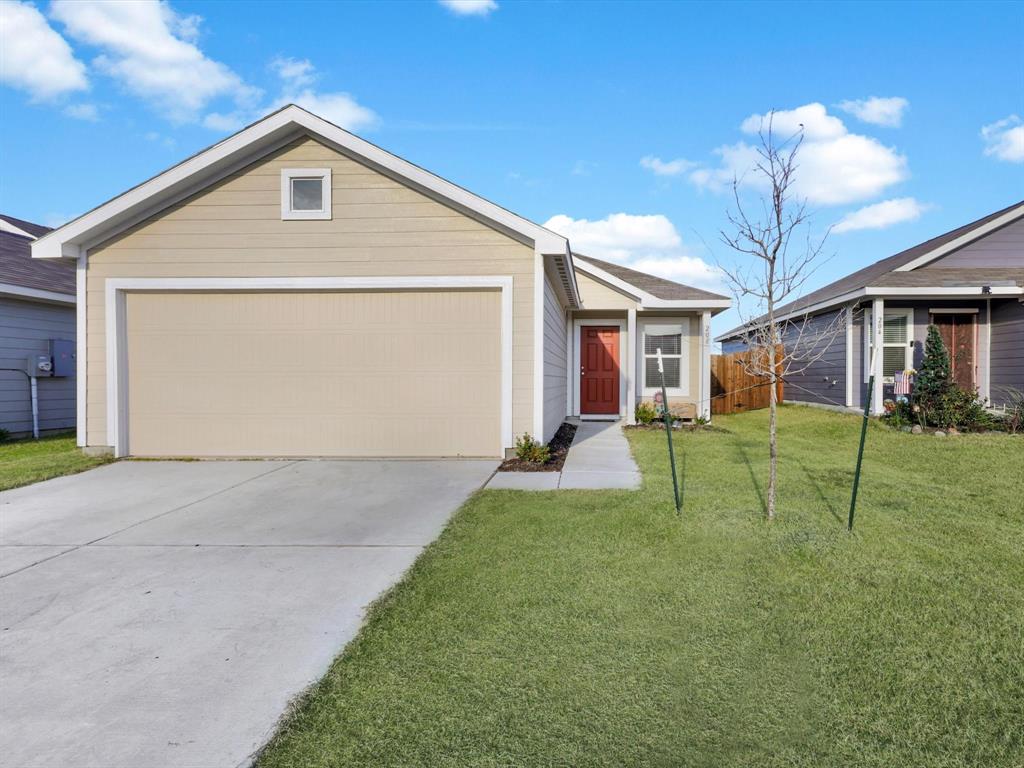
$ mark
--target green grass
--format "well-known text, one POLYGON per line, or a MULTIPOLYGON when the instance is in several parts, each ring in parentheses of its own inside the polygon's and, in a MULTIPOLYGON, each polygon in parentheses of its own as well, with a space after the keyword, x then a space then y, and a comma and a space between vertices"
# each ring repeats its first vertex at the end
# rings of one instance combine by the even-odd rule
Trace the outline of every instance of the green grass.
POLYGON ((76 446, 74 433, 43 437, 38 440, 27 439, 0 444, 0 491, 86 470, 107 462, 109 458, 85 456, 76 446))
POLYGON ((685 471, 685 516, 674 517, 663 432, 632 433, 631 440, 646 481, 642 492, 481 492, 468 503, 396 588, 374 606, 364 630, 289 717, 258 763, 261 768, 333 766, 898 766, 1022 766, 1024 750, 1024 438, 1001 435, 911 436, 874 424, 869 431, 856 533, 844 532, 860 419, 803 408, 785 408, 780 415, 781 472, 780 519, 770 526, 762 519, 766 414, 760 412, 715 419, 727 431, 680 435, 685 471))

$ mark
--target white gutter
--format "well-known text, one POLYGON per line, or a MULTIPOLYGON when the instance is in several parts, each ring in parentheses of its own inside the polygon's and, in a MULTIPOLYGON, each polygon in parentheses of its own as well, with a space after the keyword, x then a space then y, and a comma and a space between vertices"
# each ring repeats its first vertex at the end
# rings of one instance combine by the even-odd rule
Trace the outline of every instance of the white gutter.
POLYGON ((52 291, 32 288, 13 284, 4 283, 0 283, 0 294, 22 298, 73 305, 75 305, 76 301, 75 295, 52 291))

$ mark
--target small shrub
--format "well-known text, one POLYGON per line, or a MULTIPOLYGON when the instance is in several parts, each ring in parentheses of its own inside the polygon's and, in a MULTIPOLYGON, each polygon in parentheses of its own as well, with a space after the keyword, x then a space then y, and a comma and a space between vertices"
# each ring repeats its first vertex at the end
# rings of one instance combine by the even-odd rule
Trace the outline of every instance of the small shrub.
POLYGON ((995 422, 994 417, 986 410, 984 402, 979 399, 975 392, 966 390, 951 384, 934 403, 929 414, 929 420, 936 426, 941 428, 984 429, 991 428, 995 422))
POLYGON ((635 419, 637 423, 646 425, 652 423, 660 417, 654 404, 646 401, 640 401, 635 408, 635 419))
POLYGON ((1006 390, 1006 395, 1005 412, 1001 420, 1002 425, 1010 434, 1015 434, 1024 428, 1024 391, 1011 387, 1006 390))
POLYGON ((950 358, 937 326, 929 324, 925 343, 923 360, 914 385, 914 404, 918 407, 917 411, 922 427, 933 420, 933 411, 939 407, 939 403, 946 393, 952 386, 950 379, 951 373, 950 358))
POLYGON ((0 428, 0 444, 5 443, 9 441, 11 437, 10 431, 4 428, 0 428))
POLYGON ((550 450, 548 446, 535 440, 531 435, 525 432, 522 436, 516 439, 515 450, 516 457, 522 461, 538 464, 545 464, 550 458, 550 450))

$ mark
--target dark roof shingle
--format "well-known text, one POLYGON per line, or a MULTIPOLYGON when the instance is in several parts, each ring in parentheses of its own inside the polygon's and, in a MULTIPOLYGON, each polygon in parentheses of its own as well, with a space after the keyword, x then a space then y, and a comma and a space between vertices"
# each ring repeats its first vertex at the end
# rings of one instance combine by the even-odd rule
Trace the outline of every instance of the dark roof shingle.
POLYGON ((573 257, 595 266, 659 299, 672 300, 728 300, 726 296, 672 281, 628 268, 621 265, 605 261, 574 252, 573 257))
MULTIPOLYGON (((45 260, 31 258, 31 239, 10 232, 0 231, 0 282, 33 289, 57 292, 74 296, 76 292, 75 265, 63 259, 45 260)), ((37 237, 43 235, 52 230, 47 227, 6 215, 0 213, 0 217, 14 226, 37 237)))

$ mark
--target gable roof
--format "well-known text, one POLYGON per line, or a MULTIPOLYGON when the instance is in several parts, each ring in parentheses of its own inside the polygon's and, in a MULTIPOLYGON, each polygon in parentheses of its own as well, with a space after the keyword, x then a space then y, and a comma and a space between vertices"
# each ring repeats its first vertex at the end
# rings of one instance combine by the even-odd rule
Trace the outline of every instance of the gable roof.
MULTIPOLYGON (((833 303, 842 303, 854 291, 869 291, 872 287, 911 288, 968 286, 997 284, 1024 285, 1021 276, 1024 270, 995 268, 930 269, 925 272, 913 272, 918 268, 976 240, 1024 216, 1024 201, 1020 201, 972 222, 944 233, 865 267, 777 308, 776 313, 781 317, 826 307, 833 303)), ((716 337, 716 341, 727 339, 763 320, 762 316, 716 337)))
POLYGON ((445 204, 480 220, 522 242, 532 244, 538 253, 554 257, 560 271, 566 272, 570 305, 578 302, 567 239, 412 163, 405 160, 295 105, 290 104, 93 209, 40 238, 31 246, 34 258, 77 258, 82 252, 202 189, 302 135, 311 135, 335 149, 445 204))
POLYGON ((573 255, 575 259, 594 265, 617 278, 659 299, 692 301, 707 300, 713 301, 730 300, 726 296, 665 279, 629 268, 621 265, 587 256, 574 251, 573 255))
POLYGON ((73 300, 76 292, 76 277, 73 265, 63 262, 32 260, 31 255, 31 245, 34 239, 50 232, 50 228, 0 213, 0 222, 7 222, 11 227, 0 226, 0 293, 12 294, 25 298, 48 298, 45 294, 52 293, 60 295, 51 297, 58 300, 62 297, 73 300), (30 235, 16 234, 15 229, 30 235))

